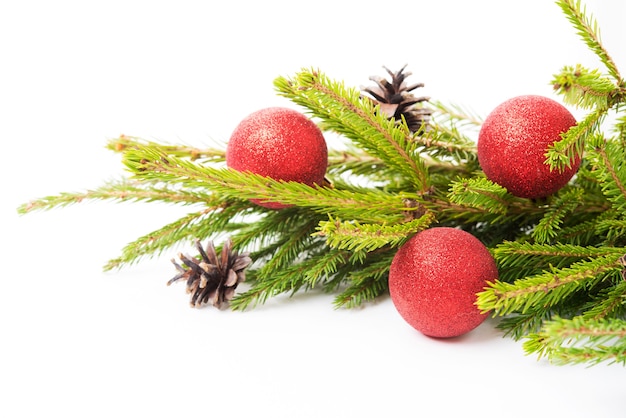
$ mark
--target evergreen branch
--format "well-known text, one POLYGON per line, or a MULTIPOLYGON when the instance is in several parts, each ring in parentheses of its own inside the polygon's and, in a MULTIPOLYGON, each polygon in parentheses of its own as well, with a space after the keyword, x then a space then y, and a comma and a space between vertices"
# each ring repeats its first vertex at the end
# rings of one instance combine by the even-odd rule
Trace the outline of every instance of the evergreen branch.
POLYGON ((290 224, 280 236, 273 244, 274 250, 271 258, 260 269, 257 275, 257 280, 261 281, 276 274, 276 272, 284 270, 295 263, 302 255, 310 252, 313 244, 316 242, 321 244, 321 240, 312 236, 320 220, 316 217, 295 217, 288 223, 290 224))
POLYGON ((608 242, 613 242, 618 239, 626 236, 626 219, 603 219, 598 221, 595 225, 595 233, 600 236, 605 236, 608 242))
POLYGON ((543 244, 557 237, 559 232, 559 228, 562 223, 565 216, 571 214, 582 202, 585 191, 582 189, 571 189, 558 195, 554 200, 532 232, 532 236, 537 243, 543 244))
POLYGON ((264 304, 269 299, 290 291, 293 294, 303 286, 307 266, 303 263, 298 263, 274 274, 262 280, 258 280, 254 271, 249 272, 248 276, 253 279, 253 285, 247 290, 235 295, 231 301, 230 308, 235 311, 242 311, 264 304))
POLYGON ((270 298, 289 292, 293 294, 304 287, 309 290, 321 283, 322 287, 328 285, 321 275, 312 275, 312 268, 320 272, 320 267, 324 262, 335 263, 335 269, 327 267, 333 275, 345 262, 345 257, 339 252, 334 258, 327 250, 316 254, 314 253, 290 265, 285 265, 282 269, 270 271, 262 269, 250 272, 253 284, 248 290, 236 295, 231 302, 231 310, 243 310, 263 304, 270 298))
POLYGON ((597 131, 606 113, 606 109, 602 109, 598 108, 586 116, 585 119, 573 126, 566 132, 561 135, 561 139, 553 143, 548 149, 545 155, 546 159, 545 163, 549 165, 551 169, 563 170, 570 167, 577 159, 581 158, 585 149, 585 145, 597 131))
POLYGON ((519 340, 531 333, 538 332, 544 323, 551 318, 551 308, 548 308, 539 306, 535 306, 524 313, 517 313, 511 314, 502 318, 497 325, 497 328, 501 330, 505 336, 513 338, 515 340, 519 340))
MULTIPOLYGON (((431 102, 435 109, 432 116, 429 128, 422 136, 424 141, 433 141, 439 144, 453 144, 456 146, 450 146, 426 147, 426 152, 431 156, 436 158, 441 157, 447 160, 451 158, 456 163, 456 166, 474 166, 478 170, 476 144, 475 137, 478 129, 482 123, 482 119, 477 115, 457 105, 446 105, 440 102, 431 102), (473 137, 468 136, 468 131, 474 130, 473 137)), ((469 171, 473 171, 470 167, 469 171)))
POLYGON ((123 179, 115 182, 109 182, 98 188, 81 192, 66 192, 33 200, 18 207, 18 213, 23 214, 38 210, 49 210, 59 207, 63 207, 88 201, 110 200, 114 201, 149 202, 159 201, 169 203, 176 203, 184 205, 199 204, 206 204, 211 205, 220 199, 212 194, 204 192, 199 189, 187 190, 179 188, 175 189, 164 185, 156 186, 140 182, 123 179))
POLYGON ((618 256, 626 251, 622 248, 616 247, 605 247, 583 246, 562 243, 546 244, 512 241, 506 241, 495 247, 492 251, 494 257, 501 268, 508 268, 517 265, 526 265, 534 261, 540 260, 545 265, 551 265, 557 263, 561 260, 573 261, 585 258, 618 256))
POLYGON ((244 310, 264 303, 270 298, 288 292, 292 294, 304 288, 308 290, 321 286, 323 290, 332 291, 341 283, 347 283, 347 287, 335 297, 334 307, 352 308, 381 295, 387 290, 386 275, 388 271, 393 252, 372 253, 364 258, 353 253, 350 257, 347 251, 335 250, 325 247, 322 251, 308 255, 297 262, 277 270, 256 273, 253 284, 249 290, 235 296, 230 307, 235 310, 244 310))
POLYGON ((596 220, 594 219, 583 222, 575 223, 563 227, 559 233, 559 241, 564 244, 577 245, 590 244, 594 242, 594 239, 597 239, 596 224, 596 220))
POLYGON ((598 70, 590 70, 578 64, 574 67, 570 66, 565 66, 559 74, 555 75, 552 82, 553 86, 557 93, 562 95, 565 103, 587 109, 596 108, 602 110, 608 109, 611 105, 612 99, 615 95, 619 93, 619 88, 610 80, 600 74, 598 70))
MULTIPOLYGON (((250 203, 251 207, 248 213, 231 214, 231 218, 237 216, 242 218, 241 223, 232 224, 230 229, 235 234, 231 238, 236 247, 254 249, 251 255, 253 259, 258 261, 271 258, 280 247, 282 241, 313 219, 317 221, 322 219, 319 215, 294 207, 285 208, 280 210, 267 209, 250 203)), ((224 228, 231 224, 226 222, 224 228)), ((224 221, 228 221, 227 217, 224 221)))
POLYGON ((492 253, 498 264, 500 273, 499 281, 511 282, 520 278, 540 274, 542 270, 549 268, 560 268, 585 258, 608 256, 621 254, 623 249, 616 247, 605 247, 583 246, 561 242, 556 242, 552 244, 543 244, 514 241, 504 241, 492 249, 492 253))
POLYGON ((507 213, 510 203, 510 196, 505 188, 483 177, 474 177, 476 178, 462 179, 452 182, 448 196, 451 202, 460 205, 478 209, 490 213, 503 215, 507 213))
POLYGON ((167 249, 182 241, 187 240, 191 242, 199 237, 204 237, 208 235, 207 231, 211 231, 211 224, 210 219, 206 216, 211 212, 210 208, 205 210, 188 214, 178 220, 141 237, 125 246, 120 256, 116 258, 109 260, 104 267, 105 271, 122 268, 125 265, 130 265, 135 263, 147 256, 157 256, 167 249))
POLYGON ((390 225, 368 224, 363 224, 356 221, 342 221, 332 218, 328 221, 323 221, 319 223, 317 235, 326 237, 327 245, 340 250, 359 251, 363 251, 370 252, 388 245, 393 247, 397 247, 405 241, 409 235, 425 229, 436 219, 432 212, 428 212, 418 218, 404 223, 390 225))
POLYGON ((310 208, 321 213, 357 219, 368 222, 391 222, 403 219, 408 212, 420 209, 406 204, 408 200, 420 198, 418 196, 407 194, 392 194, 374 189, 359 189, 342 190, 326 187, 312 187, 301 183, 280 181, 250 173, 244 173, 234 170, 198 165, 193 162, 166 155, 158 147, 140 147, 126 152, 123 161, 138 179, 157 180, 173 184, 180 183, 192 188, 202 188, 210 190, 220 195, 238 199, 256 199, 262 201, 269 201, 310 208))
POLYGON ((477 304, 482 311, 494 311, 494 314, 503 315, 518 311, 524 313, 536 306, 551 307, 557 305, 566 298, 578 290, 591 287, 601 281, 606 274, 618 270, 617 260, 622 256, 613 254, 574 263, 568 267, 554 269, 510 283, 499 281, 492 283, 482 292, 478 294, 477 304))
POLYGON ((617 284, 600 292, 594 300, 588 304, 582 316, 586 319, 600 320, 614 317, 612 318, 623 316, 626 312, 626 280, 623 280, 625 275, 624 270, 622 270, 621 279, 617 284))
MULTIPOLYGON (((105 271, 121 268, 125 266, 134 264, 147 257, 160 256, 165 250, 169 249, 182 242, 193 242, 198 239, 202 240, 210 237, 226 233, 233 233, 248 225, 247 223, 240 224, 235 221, 237 215, 247 211, 252 215, 257 207, 249 202, 226 199, 222 197, 204 201, 205 209, 189 213, 177 220, 149 233, 144 235, 129 243, 123 248, 120 256, 110 260, 104 266, 105 271)), ((234 242, 235 245, 241 246, 240 242, 234 242)))
POLYGON ((336 174, 349 173, 357 175, 368 175, 377 174, 379 170, 373 170, 374 168, 381 169, 385 164, 379 158, 372 156, 357 148, 353 147, 348 147, 346 150, 340 150, 330 149, 328 153, 328 171, 336 174))
POLYGON ((483 118, 471 111, 457 104, 445 104, 439 101, 432 101, 428 102, 435 108, 436 112, 433 113, 432 118, 438 124, 460 124, 464 126, 469 126, 479 128, 483 122, 483 118))
POLYGON ((318 282, 324 280, 328 282, 338 272, 340 267, 345 266, 349 259, 349 255, 347 251, 325 251, 320 254, 312 257, 306 272, 305 275, 305 279, 311 288, 315 287, 318 282))
POLYGON ((382 295, 388 290, 388 282, 387 278, 390 264, 394 254, 393 252, 384 252, 377 255, 376 260, 369 262, 367 266, 353 269, 349 274, 349 285, 339 294, 335 297, 334 304, 336 308, 352 308, 357 307, 382 295))
POLYGON ((605 362, 626 364, 626 321, 619 319, 599 320, 589 319, 578 316, 571 319, 556 318, 551 321, 547 321, 539 333, 530 334, 522 346, 528 354, 534 353, 540 357, 546 357, 555 364, 566 364, 587 363, 592 365, 605 362))
POLYGON ((586 7, 582 6, 580 0, 560 0, 556 2, 559 5, 566 17, 577 31, 578 34, 592 52, 596 54, 601 61, 605 66, 609 74, 614 78, 618 85, 623 85, 623 80, 613 60, 604 47, 601 41, 599 28, 597 22, 592 15, 587 13, 586 7))
POLYGON ((159 147, 168 155, 180 158, 187 158, 192 161, 201 160, 215 162, 221 162, 225 160, 225 150, 214 148, 206 148, 202 149, 184 145, 170 145, 147 140, 133 136, 121 135, 120 137, 110 140, 106 147, 113 151, 122 153, 126 151, 130 148, 145 147, 159 147))
POLYGON ((426 192, 428 188, 428 173, 416 150, 417 143, 405 123, 397 125, 394 120, 389 120, 383 112, 379 112, 371 100, 362 100, 359 90, 347 88, 341 83, 332 81, 323 74, 314 70, 308 71, 304 70, 291 79, 279 77, 273 82, 279 94, 286 97, 296 103, 309 109, 313 115, 322 119, 322 129, 332 130, 344 135, 358 144, 369 153, 379 158, 391 167, 393 167, 413 182, 418 191, 426 192))
POLYGON ((424 147, 424 153, 435 159, 451 159, 459 164, 465 164, 470 165, 477 161, 477 153, 475 141, 471 139, 464 134, 454 125, 447 127, 443 125, 431 124, 430 129, 422 134, 419 138, 421 143, 424 147))
POLYGON ((595 147, 593 151, 588 152, 588 157, 594 164, 596 169, 594 173, 606 198, 612 203, 612 208, 618 213, 626 213, 626 166, 623 161, 626 161, 626 150, 619 142, 610 140, 603 139, 603 145, 595 147))
POLYGON ((398 177, 397 171, 391 168, 377 157, 373 156, 358 148, 348 145, 347 149, 343 150, 337 150, 329 149, 327 177, 333 184, 339 188, 349 188, 346 183, 348 180, 352 184, 385 185, 389 184, 391 179, 398 177))

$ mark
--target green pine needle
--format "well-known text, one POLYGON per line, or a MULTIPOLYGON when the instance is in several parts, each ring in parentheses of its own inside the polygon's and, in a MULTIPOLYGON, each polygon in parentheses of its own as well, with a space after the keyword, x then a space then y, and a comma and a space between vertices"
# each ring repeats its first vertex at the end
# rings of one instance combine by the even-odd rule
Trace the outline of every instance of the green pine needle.
POLYGON ((597 55, 601 62, 605 65, 606 69, 609 73, 619 85, 623 85, 623 80, 613 60, 604 47, 601 41, 600 32, 598 23, 591 14, 587 12, 586 7, 582 5, 581 0, 560 0, 556 2, 575 29, 580 37, 590 50, 597 55))
POLYGON ((340 250, 359 251, 363 251, 370 252, 386 246, 397 247, 407 240, 410 235, 426 228, 434 221, 435 217, 433 213, 428 212, 418 218, 407 222, 392 225, 378 224, 365 224, 355 221, 341 221, 338 219, 332 219, 320 222, 318 228, 316 235, 325 237, 327 245, 340 250))
POLYGON ((498 281, 489 284, 488 288, 478 294, 477 305, 484 312, 492 311, 496 315, 506 315, 518 311, 523 314, 537 306, 548 307, 556 306, 575 292, 587 290, 592 288, 612 273, 622 271, 617 259, 622 256, 622 252, 576 262, 566 267, 546 270, 539 274, 523 278, 511 283, 498 281))
POLYGON ((626 364, 626 321, 621 319, 601 320, 586 319, 580 316, 570 319, 556 318, 545 323, 540 332, 529 335, 523 345, 525 351, 529 354, 535 353, 540 357, 546 357, 555 364, 573 364, 584 363, 591 365, 603 362, 626 364))

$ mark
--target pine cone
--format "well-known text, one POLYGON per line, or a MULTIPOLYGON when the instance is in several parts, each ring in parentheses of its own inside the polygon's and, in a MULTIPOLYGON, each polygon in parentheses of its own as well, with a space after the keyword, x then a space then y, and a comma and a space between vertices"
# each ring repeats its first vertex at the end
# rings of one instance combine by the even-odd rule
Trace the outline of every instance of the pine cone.
POLYGON ((393 118, 399 123, 403 115, 411 132, 416 133, 423 133, 430 119, 432 110, 422 106, 423 102, 427 102, 430 97, 417 97, 410 92, 425 85, 423 83, 419 83, 408 86, 404 80, 413 73, 408 72, 404 73, 405 66, 395 73, 384 67, 383 67, 391 77, 391 82, 379 76, 373 76, 369 78, 376 83, 376 86, 363 88, 361 89, 372 97, 364 96, 380 105, 380 109, 389 119, 393 118))
POLYGON ((187 293, 191 294, 190 306, 197 307, 210 303, 219 309, 227 307, 235 292, 236 286, 245 280, 245 269, 252 261, 247 253, 239 254, 235 251, 231 251, 232 242, 229 238, 224 244, 221 253, 218 258, 213 242, 209 241, 205 251, 202 247, 200 241, 196 241, 196 247, 200 254, 200 260, 187 255, 179 254, 180 260, 185 264, 181 265, 174 260, 171 261, 180 273, 167 282, 167 286, 183 278, 187 284, 187 293))

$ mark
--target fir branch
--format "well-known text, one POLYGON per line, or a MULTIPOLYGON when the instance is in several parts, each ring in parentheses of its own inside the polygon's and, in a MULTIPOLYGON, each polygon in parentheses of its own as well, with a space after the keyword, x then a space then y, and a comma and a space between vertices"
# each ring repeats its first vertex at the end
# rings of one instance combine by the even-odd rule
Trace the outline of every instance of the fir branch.
POLYGON ((416 150, 418 143, 405 124, 397 124, 383 113, 378 111, 371 100, 362 100, 360 91, 353 88, 346 88, 342 83, 333 81, 317 70, 304 70, 290 79, 278 77, 274 82, 278 94, 286 97, 309 110, 314 116, 322 119, 322 129, 332 130, 341 134, 352 140, 372 155, 376 156, 411 180, 419 192, 428 191, 428 173, 416 150))
POLYGON ((251 203, 238 201, 231 201, 221 198, 214 201, 214 205, 210 206, 210 201, 204 202, 206 207, 202 210, 189 213, 179 219, 140 237, 126 245, 119 256, 108 261, 104 267, 105 271, 121 268, 125 266, 134 264, 143 259, 161 255, 164 251, 184 242, 193 242, 199 239, 203 239, 226 233, 232 233, 246 225, 235 222, 236 215, 251 207, 251 203))
POLYGON ((165 250, 184 240, 192 242, 199 237, 203 237, 208 235, 205 230, 210 228, 211 223, 206 217, 211 211, 209 209, 201 211, 190 213, 180 219, 141 237, 134 241, 128 244, 123 248, 122 253, 119 257, 109 260, 104 267, 105 271, 121 268, 126 265, 131 265, 148 256, 158 256, 165 250))
POLYGON ((626 283, 624 271, 623 269, 620 278, 621 279, 617 284, 601 291, 586 307, 582 315, 586 319, 600 320, 608 318, 622 317, 626 312, 626 283))
POLYGON ((483 177, 474 177, 476 178, 462 179, 451 182, 450 191, 448 195, 450 201, 456 204, 482 210, 489 213, 503 215, 507 213, 511 201, 510 196, 505 188, 483 177))
POLYGON ((524 313, 514 313, 501 318, 496 327, 503 332, 504 336, 509 337, 515 340, 519 340, 524 337, 532 333, 539 331, 544 323, 551 318, 551 310, 553 309, 539 306, 535 306, 524 313))
POLYGON ((582 189, 570 189, 562 193, 558 194, 546 211, 544 215, 534 229, 532 235, 536 242, 541 244, 546 243, 558 236, 559 230, 564 218, 575 210, 582 202, 585 191, 582 189))
POLYGON ((551 307, 557 305, 567 297, 577 291, 583 289, 588 289, 603 280, 604 276, 619 269, 617 260, 621 257, 621 254, 612 254, 574 263, 567 267, 559 269, 555 268, 536 275, 517 280, 512 283, 498 281, 489 284, 488 288, 478 294, 477 304, 482 311, 492 311, 498 315, 504 315, 516 312, 524 313, 536 306, 551 307))
POLYGON ((623 84, 623 80, 613 60, 604 47, 600 38, 600 31, 597 22, 591 14, 587 13, 586 7, 582 6, 580 0, 560 0, 556 2, 560 7, 567 18, 576 30, 578 34, 592 52, 596 54, 600 60, 605 66, 608 72, 620 86, 623 84))
MULTIPOLYGON (((280 247, 282 240, 291 235, 314 218, 316 221, 324 219, 320 216, 297 207, 290 207, 279 210, 269 209, 250 203, 251 207, 247 212, 231 214, 233 218, 239 217, 242 221, 232 224, 230 230, 234 244, 241 248, 255 249, 251 255, 253 259, 259 261, 271 258, 280 247)), ((225 217, 225 226, 231 225, 225 217)))
POLYGON ((107 200, 121 202, 156 202, 156 201, 186 205, 197 204, 214 204, 216 197, 199 189, 190 189, 174 188, 163 184, 157 185, 145 184, 138 181, 130 181, 125 178, 118 181, 108 182, 98 188, 81 192, 66 192, 37 199, 19 206, 17 210, 21 215, 34 211, 44 211, 89 201, 102 201, 107 200))
POLYGON ((425 151, 431 156, 435 158, 442 158, 446 160, 452 159, 456 164, 456 166, 474 166, 478 169, 477 158, 476 141, 475 139, 478 129, 482 123, 482 118, 470 111, 458 105, 446 105, 440 102, 435 102, 431 103, 435 108, 429 128, 422 136, 427 145, 425 151), (446 146, 428 147, 428 141, 438 144, 454 144, 454 146, 446 146), (469 133, 474 134, 470 137, 469 133))
MULTIPOLYGON (((278 295, 286 293, 294 294, 301 289, 311 290, 319 285, 326 286, 326 279, 320 276, 311 274, 312 268, 316 268, 320 272, 320 264, 329 261, 330 254, 326 251, 312 253, 293 264, 284 266, 280 269, 271 271, 267 269, 253 270, 249 272, 252 284, 250 288, 234 297, 231 302, 231 308, 234 310, 245 310, 263 304, 269 299, 278 295)), ((338 270, 341 266, 344 259, 342 254, 338 254, 331 262, 335 262, 338 270)))
POLYGON ((592 151, 588 152, 588 157, 596 167, 594 173, 606 198, 612 203, 612 208, 618 213, 626 213, 626 163, 626 150, 619 142, 611 140, 604 139, 602 146, 598 146, 592 151))
POLYGON ((270 299, 284 293, 291 292, 292 295, 299 290, 305 284, 306 263, 299 263, 277 272, 273 275, 267 277, 259 281, 257 275, 258 271, 253 270, 247 272, 247 278, 252 279, 252 286, 245 291, 235 295, 231 301, 230 308, 235 311, 243 311, 264 304, 270 299))
POLYGON ((225 161, 225 150, 216 148, 199 148, 183 145, 173 145, 150 141, 134 136, 121 135, 120 137, 113 139, 108 142, 106 147, 111 150, 117 152, 122 153, 126 151, 130 148, 145 147, 159 147, 168 155, 180 158, 186 158, 192 161, 202 160, 204 162, 221 162, 225 161))
POLYGON ((354 268, 348 275, 349 285, 339 294, 335 297, 334 304, 336 308, 352 308, 357 307, 382 295, 388 290, 388 272, 391 261, 395 253, 387 251, 377 254, 374 261, 371 260, 366 266, 359 268, 354 268))
POLYGON ((562 134, 560 140, 553 143, 548 149, 545 155, 546 159, 545 163, 549 165, 552 170, 556 169, 561 171, 570 167, 577 160, 581 158, 585 149, 585 144, 593 139, 593 135, 596 134, 601 123, 606 114, 606 109, 597 109, 587 115, 584 120, 580 121, 566 132, 562 134))
MULTIPOLYGON (((364 175, 369 177, 374 175, 382 180, 386 177, 379 176, 379 172, 385 167, 384 162, 378 158, 370 155, 355 147, 350 146, 343 150, 329 149, 328 154, 328 172, 337 175, 348 173, 354 175, 364 175)), ((382 170, 384 173, 387 170, 382 170)))
POLYGON ((600 213, 593 217, 585 219, 577 219, 565 220, 569 223, 561 228, 558 235, 559 242, 563 244, 574 245, 585 245, 591 247, 595 245, 607 245, 607 243, 603 237, 598 235, 597 228, 599 220, 603 218, 603 213, 600 213))
POLYGON ((619 319, 599 320, 589 319, 578 316, 571 319, 556 318, 547 322, 539 333, 530 334, 522 346, 528 354, 536 353, 539 358, 546 357, 555 364, 570 364, 585 363, 592 365, 604 362, 626 364, 626 321, 619 319))
POLYGON ((348 189, 354 185, 367 185, 371 187, 384 187, 395 183, 393 179, 402 178, 398 175, 397 171, 390 167, 377 157, 373 156, 358 148, 348 145, 347 149, 341 150, 329 149, 328 165, 326 178, 336 187, 342 189, 348 189))
POLYGON ((256 236, 257 245, 261 248, 251 253, 251 257, 257 260, 266 259, 258 269, 249 270, 252 286, 245 292, 236 296, 231 303, 234 310, 244 310, 249 307, 264 303, 268 299, 279 294, 289 292, 294 293, 302 288, 311 289, 320 281, 323 288, 326 285, 320 276, 313 273, 316 271, 329 276, 335 273, 337 268, 346 262, 347 258, 342 253, 334 258, 328 254, 329 249, 324 244, 323 240, 312 235, 319 221, 319 215, 312 216, 305 211, 287 208, 279 211, 270 211, 261 222, 255 222, 250 229, 245 229, 232 238, 238 242, 246 242, 250 236, 255 236, 257 232, 266 236, 262 239, 256 236))
POLYGON ((614 242, 617 240, 626 236, 626 219, 617 219, 611 218, 609 219, 602 219, 597 221, 595 225, 595 232, 597 235, 606 237, 606 242, 614 242))
POLYGON ((239 199, 255 199, 263 201, 271 201, 301 207, 306 207, 324 214, 357 219, 368 222, 393 222, 403 219, 408 212, 420 209, 406 204, 407 200, 420 199, 418 195, 404 194, 393 194, 370 188, 343 190, 325 187, 312 187, 301 183, 280 181, 250 173, 244 173, 232 170, 199 165, 193 162, 166 155, 157 147, 140 147, 126 152, 123 161, 138 179, 156 180, 174 184, 178 183, 194 188, 205 188, 221 195, 239 199))
POLYGON ((324 281, 326 286, 331 282, 331 278, 338 273, 339 269, 347 264, 349 260, 349 251, 324 251, 319 254, 311 256, 309 265, 305 274, 305 280, 311 288, 314 288, 318 282, 324 281))
POLYGON ((506 241, 495 247, 492 252, 496 260, 501 268, 507 268, 517 265, 524 265, 540 259, 544 265, 552 265, 557 263, 561 260, 568 262, 585 258, 614 256, 618 256, 624 253, 624 249, 617 247, 605 247, 583 246, 562 243, 546 244, 512 241, 506 241))
POLYGON ((329 246, 340 250, 359 251, 363 251, 370 252, 385 246, 397 247, 405 241, 409 235, 425 229, 435 220, 435 216, 432 212, 428 212, 420 217, 404 223, 400 223, 392 225, 368 224, 363 224, 356 221, 341 221, 331 217, 329 221, 323 221, 319 223, 318 230, 315 235, 326 237, 326 241, 329 246))
POLYGON ((308 290, 319 287, 326 291, 334 291, 341 283, 346 284, 346 288, 335 297, 334 307, 354 308, 383 294, 387 289, 386 275, 394 252, 390 251, 383 251, 366 254, 365 252, 350 252, 332 249, 328 247, 320 247, 317 251, 307 252, 307 257, 302 258, 290 265, 284 266, 278 270, 253 271, 253 284, 248 290, 235 296, 231 303, 231 307, 235 310, 244 310, 264 303, 270 298, 285 293, 293 294, 301 289, 308 290))
POLYGON ((552 244, 543 244, 515 241, 504 241, 497 245, 491 250, 498 264, 500 273, 499 280, 505 282, 512 282, 521 278, 533 276, 541 273, 544 269, 565 267, 574 262, 587 258, 611 255, 618 255, 623 252, 622 248, 599 246, 601 247, 574 245, 563 242, 556 242, 552 244))
POLYGON ((433 106, 436 111, 432 114, 432 119, 439 125, 447 124, 466 126, 478 128, 483 124, 483 118, 479 115, 465 107, 455 104, 445 104, 440 101, 432 100, 428 102, 433 106))
POLYGON ((315 230, 319 221, 318 217, 294 216, 289 221, 289 227, 284 229, 284 232, 274 241, 273 246, 274 250, 271 257, 260 269, 257 275, 257 280, 263 280, 268 277, 274 276, 277 271, 282 271, 295 263, 300 258, 304 255, 310 252, 312 247, 316 242, 321 246, 321 240, 313 236, 315 230))
POLYGON ((598 70, 590 70, 578 64, 574 67, 570 66, 565 66, 559 74, 555 75, 552 82, 553 86, 557 93, 562 95, 565 103, 582 108, 589 109, 596 108, 601 110, 605 110, 612 106, 612 98, 619 93, 619 88, 610 80, 600 74, 598 70))
POLYGON ((424 147, 423 153, 436 160, 453 160, 455 164, 472 165, 477 162, 477 153, 475 141, 471 139, 460 131, 456 126, 448 126, 431 124, 431 129, 419 136, 420 143, 424 147))

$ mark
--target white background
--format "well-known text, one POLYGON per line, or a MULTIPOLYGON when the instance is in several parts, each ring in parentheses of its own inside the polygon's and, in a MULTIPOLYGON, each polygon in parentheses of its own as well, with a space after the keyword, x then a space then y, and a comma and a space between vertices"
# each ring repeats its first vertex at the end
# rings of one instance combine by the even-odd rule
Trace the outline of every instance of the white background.
MULTIPOLYGON (((165 282, 175 273, 167 255, 117 272, 103 273, 100 267, 128 242, 183 215, 185 208, 143 204, 92 203, 20 217, 14 211, 18 204, 40 196, 95 187, 123 172, 117 157, 103 148, 107 139, 123 134, 200 146, 224 143, 239 120, 254 110, 271 105, 292 105, 273 93, 272 79, 314 66, 351 86, 367 85, 369 75, 384 75, 383 64, 394 70, 408 62, 413 81, 426 82, 423 93, 437 99, 464 105, 485 116, 498 103, 514 95, 532 93, 554 97, 549 83, 553 74, 566 64, 598 65, 552 1, 425 1, 293 2, 272 0, 214 2, 106 1, 5 1, 0 6, 0 164, 2 184, 1 215, 3 271, 0 287, 0 417, 60 416, 216 416, 227 413, 239 416, 310 417, 335 416, 534 416, 624 416, 626 409, 625 369, 620 365, 557 367, 523 354, 521 343, 500 337, 491 320, 461 339, 441 341, 423 337, 401 320, 388 298, 355 311, 333 310, 331 296, 314 293, 272 300, 264 306, 244 313, 188 308, 184 285, 165 287, 165 282)), ((620 19, 626 11, 625 2, 587 1, 600 23, 604 41, 622 70, 626 72, 625 35, 620 19)))

